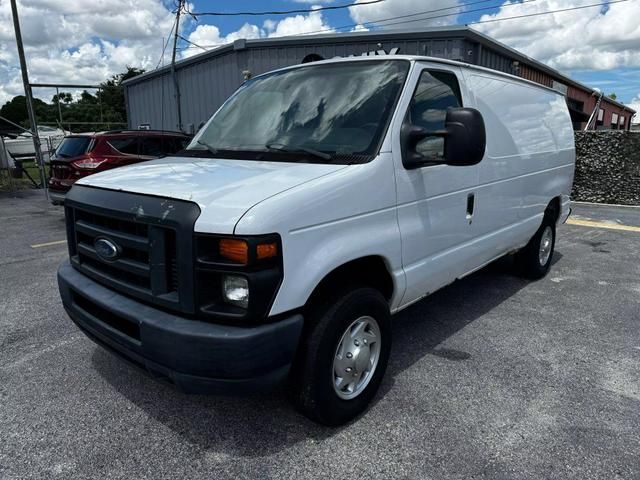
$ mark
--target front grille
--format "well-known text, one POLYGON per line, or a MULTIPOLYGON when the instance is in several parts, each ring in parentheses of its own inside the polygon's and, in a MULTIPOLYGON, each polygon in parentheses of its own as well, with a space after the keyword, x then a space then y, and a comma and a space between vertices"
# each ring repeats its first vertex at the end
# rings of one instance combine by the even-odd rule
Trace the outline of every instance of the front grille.
POLYGON ((149 295, 160 295, 177 292, 177 281, 168 282, 163 278, 173 278, 175 269, 170 268, 171 260, 176 258, 175 232, 170 229, 102 214, 98 214, 80 209, 74 209, 74 218, 77 256, 79 265, 94 276, 121 283, 129 288, 139 290, 149 295), (115 261, 107 261, 100 257, 93 244, 100 238, 106 238, 121 247, 121 253, 115 261), (150 254, 151 237, 156 239, 155 246, 159 247, 164 244, 164 255, 168 261, 155 265, 151 265, 150 254), (153 275, 162 277, 161 281, 154 281, 153 275))
POLYGON ((65 204, 70 255, 72 265, 87 276, 108 287, 152 304, 186 313, 195 313, 193 235, 193 228, 200 211, 195 203, 129 193, 104 190, 77 185, 66 195, 65 204), (96 250, 96 242, 103 238, 118 247, 116 258, 107 258, 96 250))

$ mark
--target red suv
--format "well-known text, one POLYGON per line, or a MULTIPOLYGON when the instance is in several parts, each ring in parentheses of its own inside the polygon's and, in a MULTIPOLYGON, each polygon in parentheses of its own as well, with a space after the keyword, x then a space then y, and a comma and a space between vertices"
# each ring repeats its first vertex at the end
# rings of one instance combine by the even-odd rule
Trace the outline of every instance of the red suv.
POLYGON ((113 131, 90 134, 78 134, 65 137, 55 151, 50 160, 49 196, 53 205, 61 205, 64 201, 65 196, 75 181, 90 174, 130 164, 153 159, 167 155, 173 154, 185 148, 191 139, 188 135, 176 132, 137 130, 129 131, 113 131))

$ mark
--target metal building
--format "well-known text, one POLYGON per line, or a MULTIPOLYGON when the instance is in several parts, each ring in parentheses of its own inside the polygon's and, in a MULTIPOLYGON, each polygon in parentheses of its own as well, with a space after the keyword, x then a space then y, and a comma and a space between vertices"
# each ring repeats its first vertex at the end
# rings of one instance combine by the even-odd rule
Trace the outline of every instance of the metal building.
MULTIPOLYGON (((126 81, 125 89, 129 127, 185 131, 191 134, 239 87, 248 75, 256 75, 267 71, 308 61, 348 56, 400 54, 433 56, 475 64, 519 76, 558 90, 565 94, 575 128, 581 130, 595 108, 599 96, 598 92, 521 53, 470 28, 457 26, 429 28, 418 30, 396 30, 241 40, 175 63, 175 75, 169 66, 154 70, 126 81)), ((600 105, 595 128, 628 129, 635 111, 619 103, 604 97, 600 105)))

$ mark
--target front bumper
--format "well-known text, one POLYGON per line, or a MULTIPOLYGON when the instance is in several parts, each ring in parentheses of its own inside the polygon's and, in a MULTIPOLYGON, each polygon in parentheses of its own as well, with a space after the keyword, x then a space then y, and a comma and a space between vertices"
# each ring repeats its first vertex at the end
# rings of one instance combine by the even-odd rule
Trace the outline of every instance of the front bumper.
POLYGON ((66 196, 66 192, 62 192, 54 190, 49 189, 48 193, 49 197, 50 200, 53 205, 63 205, 66 196))
POLYGON ((183 318, 146 305, 110 290, 75 270, 68 261, 59 266, 58 284, 65 309, 77 326, 94 341, 146 370, 153 375, 169 380, 181 390, 189 393, 232 392, 248 392, 268 388, 285 379, 295 354, 303 324, 303 315, 295 314, 277 322, 251 327, 239 327, 215 324, 183 318))

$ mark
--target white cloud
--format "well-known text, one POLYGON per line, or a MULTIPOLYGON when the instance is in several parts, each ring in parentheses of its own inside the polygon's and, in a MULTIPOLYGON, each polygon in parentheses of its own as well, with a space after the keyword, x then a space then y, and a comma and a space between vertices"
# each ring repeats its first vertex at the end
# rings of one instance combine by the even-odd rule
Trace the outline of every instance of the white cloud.
POLYGON ((268 31, 272 31, 275 29, 277 22, 271 19, 266 19, 263 24, 263 28, 268 31))
POLYGON ((632 119, 632 123, 636 124, 640 124, 640 93, 638 93, 638 95, 632 99, 628 106, 637 112, 633 118, 632 119))
MULTIPOLYGON (((127 66, 149 69, 154 68, 160 56, 162 36, 168 35, 175 15, 159 0, 112 0, 105 2, 86 0, 22 0, 17 3, 31 83, 72 83, 97 84, 108 79, 111 75, 125 71, 127 66)), ((9 2, 0 2, 0 104, 23 92, 9 2)), ((35 95, 50 101, 53 90, 34 89, 35 95)))
POLYGON ((321 12, 312 12, 307 15, 297 15, 285 18, 277 22, 274 29, 269 33, 269 37, 274 37, 313 33, 328 33, 334 30, 325 22, 321 12))
MULTIPOLYGON (((605 70, 621 67, 640 67, 640 25, 637 20, 640 16, 640 2, 624 2, 608 5, 606 12, 596 7, 491 23, 479 24, 474 27, 485 33, 530 56, 560 70, 580 69, 605 70)), ((540 0, 538 1, 505 8, 505 5, 516 3, 511 1, 506 2, 497 14, 483 15, 481 20, 487 20, 575 7, 594 3, 593 0, 540 0)))
MULTIPOLYGON (((400 24, 393 25, 389 25, 389 28, 419 28, 424 26, 443 25, 455 23, 456 19, 456 15, 429 20, 425 17, 442 15, 450 13, 454 14, 458 11, 454 8, 445 10, 441 10, 450 7, 456 7, 460 2, 457 0, 432 0, 428 2, 421 0, 388 0, 379 3, 349 8, 350 16, 356 23, 361 24, 399 16, 416 14, 422 12, 431 12, 436 10, 440 11, 415 17, 410 17, 402 18, 388 22, 380 22, 379 25, 384 27, 386 23, 391 23, 424 18, 423 20, 400 24)), ((365 2, 368 0, 355 0, 355 4, 365 2)))
MULTIPOLYGON (((297 15, 284 18, 280 20, 264 20, 262 28, 252 24, 246 23, 238 30, 223 36, 216 25, 198 25, 194 31, 187 37, 189 41, 207 49, 213 48, 227 44, 241 38, 250 39, 270 37, 276 37, 314 33, 328 33, 334 31, 324 20, 322 12, 318 11, 303 15, 297 15)), ((202 49, 192 46, 183 51, 182 57, 187 57, 202 53, 202 49)))
POLYGON ((371 30, 361 24, 358 24, 349 31, 354 32, 365 32, 371 30))
MULTIPOLYGON (((163 42, 168 36, 174 21, 173 3, 163 0, 19 0, 18 7, 31 83, 69 83, 98 84, 131 66, 149 70, 155 68, 161 55, 163 42)), ((319 11, 264 22, 263 28, 247 22, 236 31, 223 35, 216 25, 199 25, 186 37, 194 43, 204 46, 226 44, 241 38, 259 38, 299 34, 320 30, 332 31, 319 11)), ((23 92, 9 2, 0 0, 0 105, 23 92)), ((191 31, 195 22, 188 16, 182 16, 181 32, 191 31)), ((34 96, 50 100, 55 90, 34 89, 34 96)), ((181 57, 202 53, 201 49, 193 47, 181 51, 181 57)), ((163 62, 170 60, 171 42, 170 40, 163 62)), ((309 3, 311 6, 330 2, 317 0, 309 3)), ((189 10, 197 10, 190 3, 189 10)))
POLYGON ((214 25, 198 25, 195 30, 188 35, 188 40, 193 43, 188 49, 184 50, 182 56, 187 57, 195 55, 204 52, 203 48, 207 50, 233 42, 238 39, 243 38, 248 39, 264 37, 264 32, 255 25, 245 23, 239 30, 232 32, 226 36, 222 36, 218 27, 214 25), (198 49, 195 45, 202 47, 198 49))

